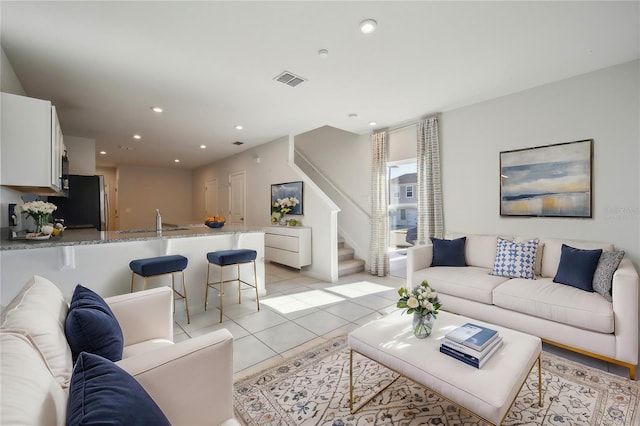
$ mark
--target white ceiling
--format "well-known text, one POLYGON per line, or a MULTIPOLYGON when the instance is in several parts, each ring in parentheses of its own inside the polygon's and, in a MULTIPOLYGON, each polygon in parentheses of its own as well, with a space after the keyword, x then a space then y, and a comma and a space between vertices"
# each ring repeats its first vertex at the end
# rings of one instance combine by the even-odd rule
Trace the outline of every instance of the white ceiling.
POLYGON ((97 165, 131 164, 189 168, 198 167, 288 134, 298 134, 326 125, 361 134, 371 132, 370 121, 377 121, 376 128, 396 125, 430 113, 441 112, 639 58, 639 1, 441 2, 402 1, 192 2, 32 2, 1 1, 1 44, 28 96, 52 100, 58 108, 64 134, 96 139, 96 148, 108 153, 97 158, 97 165), (293 89, 272 79, 285 69, 309 80, 293 89), (366 36, 359 32, 358 25, 365 18, 377 19, 378 31, 366 36), (166 111, 159 115, 149 110, 156 104, 166 111), (320 58, 318 49, 328 49, 329 57, 320 58), (132 139, 134 132, 142 135, 140 142, 132 139), (233 128, 237 123, 245 127, 241 132, 233 128))

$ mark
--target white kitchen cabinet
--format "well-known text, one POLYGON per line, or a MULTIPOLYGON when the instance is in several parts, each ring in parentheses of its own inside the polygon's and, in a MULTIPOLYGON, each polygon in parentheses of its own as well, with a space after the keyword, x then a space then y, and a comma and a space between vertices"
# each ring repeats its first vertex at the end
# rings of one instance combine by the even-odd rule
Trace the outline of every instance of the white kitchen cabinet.
POLYGON ((43 100, 5 93, 1 93, 1 134, 0 147, 1 167, 0 184, 9 187, 18 191, 42 195, 58 195, 61 189, 62 163, 65 150, 62 131, 60 126, 55 108, 50 101, 43 100))
POLYGON ((265 229, 265 259, 274 262, 300 269, 311 264, 311 228, 305 227, 294 227, 272 226, 265 229))

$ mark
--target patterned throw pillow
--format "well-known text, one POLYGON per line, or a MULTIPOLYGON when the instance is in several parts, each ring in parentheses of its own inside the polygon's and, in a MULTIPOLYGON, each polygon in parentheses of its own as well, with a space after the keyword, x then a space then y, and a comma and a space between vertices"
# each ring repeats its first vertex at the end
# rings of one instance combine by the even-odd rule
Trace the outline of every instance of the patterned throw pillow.
POLYGON ((593 290, 605 298, 607 301, 612 302, 612 283, 613 275, 621 262, 625 254, 624 251, 606 251, 601 254, 598 262, 596 270, 594 273, 592 284, 593 290))
POLYGON ((493 269, 490 273, 491 275, 502 276, 512 278, 519 278, 534 279, 536 253, 539 241, 535 239, 517 243, 500 238, 498 237, 496 258, 493 269))

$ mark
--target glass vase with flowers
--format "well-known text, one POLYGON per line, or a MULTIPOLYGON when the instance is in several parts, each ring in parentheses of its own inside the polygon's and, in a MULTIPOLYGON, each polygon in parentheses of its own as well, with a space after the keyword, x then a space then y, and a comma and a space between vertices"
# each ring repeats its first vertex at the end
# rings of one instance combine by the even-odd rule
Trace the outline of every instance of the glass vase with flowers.
POLYGON ((285 215, 292 211, 295 206, 301 202, 295 197, 286 197, 284 198, 280 198, 272 203, 272 222, 276 222, 282 225, 286 225, 287 223, 285 215))
POLYGON ((399 308, 404 308, 408 314, 413 314, 412 325, 414 335, 418 338, 426 338, 431 334, 438 311, 442 306, 439 300, 437 292, 424 280, 421 284, 413 288, 401 287, 398 291, 400 298, 396 306, 399 308))
POLYGON ((29 216, 33 218, 36 224, 36 234, 42 234, 43 230, 43 227, 49 223, 49 217, 58 207, 52 203, 47 202, 39 200, 35 201, 27 202, 21 205, 21 210, 29 216))

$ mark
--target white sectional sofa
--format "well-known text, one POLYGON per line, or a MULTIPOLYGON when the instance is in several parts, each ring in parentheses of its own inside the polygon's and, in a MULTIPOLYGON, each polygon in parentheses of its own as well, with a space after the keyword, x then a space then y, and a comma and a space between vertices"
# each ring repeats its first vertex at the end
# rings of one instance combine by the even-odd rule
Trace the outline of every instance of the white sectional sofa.
MULTIPOLYGON (((613 245, 606 243, 539 238, 535 266, 535 279, 513 278, 491 275, 496 257, 498 235, 451 234, 446 237, 452 239, 466 236, 465 253, 466 266, 432 266, 433 244, 415 246, 408 250, 407 269, 407 285, 414 286, 425 280, 438 292, 445 310, 539 336, 545 342, 627 367, 631 378, 635 378, 635 368, 638 363, 640 285, 638 273, 629 259, 623 258, 613 276, 611 296, 612 303, 596 292, 588 292, 571 286, 553 282, 560 263, 562 244, 580 249, 614 251, 613 245)), ((530 240, 530 237, 500 236, 505 239, 516 242, 530 240)))
MULTIPOLYGON (((170 423, 177 425, 239 425, 233 414, 233 340, 231 334, 225 329, 173 344, 173 292, 168 286, 104 299, 119 323, 124 339, 124 349, 122 359, 107 366, 117 365, 136 380, 153 400, 170 423)), ((42 277, 35 276, 2 312, 0 335, 0 386, 2 393, 0 412, 0 425, 67 425, 67 407, 76 372, 73 367, 71 351, 65 336, 65 320, 69 306, 56 286, 42 277)), ((113 420, 116 414, 109 410, 110 404, 102 402, 93 394, 93 403, 99 405, 103 414, 107 409, 104 421, 113 420)), ((135 419, 124 423, 135 424, 135 419)), ((89 392, 86 384, 82 391, 89 392)))

